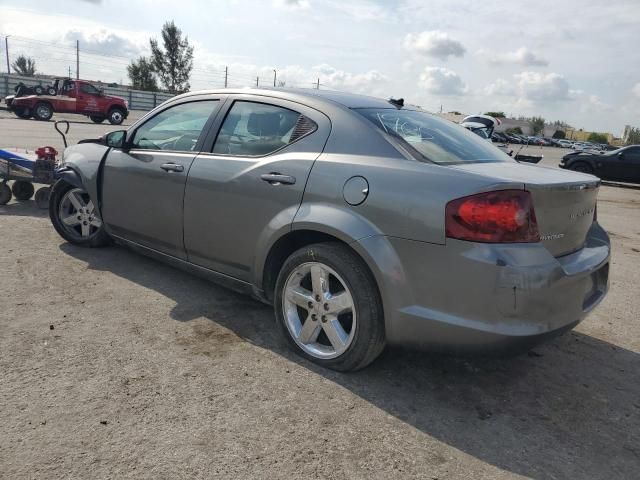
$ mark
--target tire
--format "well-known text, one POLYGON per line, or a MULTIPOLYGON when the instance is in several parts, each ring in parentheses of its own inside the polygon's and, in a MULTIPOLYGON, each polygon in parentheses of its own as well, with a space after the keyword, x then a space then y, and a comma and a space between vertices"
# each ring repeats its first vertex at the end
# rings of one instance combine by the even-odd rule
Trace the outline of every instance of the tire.
POLYGON ((12 192, 10 187, 5 183, 1 183, 0 186, 0 205, 5 205, 11 200, 12 196, 12 192))
POLYGON ((115 125, 119 125, 123 123, 125 113, 123 109, 117 107, 113 107, 109 112, 108 117, 107 117, 110 124, 115 125))
POLYGON ((33 87, 33 89, 35 94, 39 96, 44 94, 44 90, 42 86, 40 85, 33 87))
POLYGON ((51 119, 53 115, 53 108, 49 103, 45 102, 40 102, 35 105, 33 112, 33 116, 38 120, 43 121, 47 121, 51 119))
POLYGON ((20 118, 25 119, 29 119, 31 116, 30 109, 27 107, 17 107, 15 108, 14 113, 20 118))
POLYGON ((571 170, 583 173, 591 174, 595 173, 593 167, 589 164, 585 162, 580 161, 572 164, 570 168, 571 170))
POLYGON ((94 123, 98 123, 98 124, 102 123, 105 119, 105 117, 98 115, 90 115, 89 117, 94 123))
POLYGON ((51 87, 47 87, 46 91, 48 96, 56 96, 56 92, 55 88, 51 87))
POLYGON ((87 192, 60 179, 52 188, 49 200, 49 214, 52 224, 61 237, 70 243, 84 247, 103 247, 112 243, 111 239, 104 229, 104 225, 93 208, 87 192), (85 211, 80 211, 77 207, 78 206, 85 211), (72 196, 76 203, 72 201, 72 196))
POLYGON ((49 205, 49 200, 51 189, 50 187, 42 187, 36 191, 34 199, 38 208, 43 209, 47 209, 49 205))
POLYGON ((13 182, 12 188, 12 192, 16 200, 23 201, 29 200, 33 196, 35 188, 31 182, 23 180, 18 180, 13 182))
POLYGON ((385 345, 384 318, 382 304, 375 280, 364 262, 351 250, 343 244, 330 242, 311 245, 300 249, 290 255, 283 265, 276 281, 274 307, 277 325, 286 339, 290 347, 300 355, 321 366, 338 371, 354 371, 368 366, 383 350, 385 345), (323 281, 313 281, 312 276, 323 281))

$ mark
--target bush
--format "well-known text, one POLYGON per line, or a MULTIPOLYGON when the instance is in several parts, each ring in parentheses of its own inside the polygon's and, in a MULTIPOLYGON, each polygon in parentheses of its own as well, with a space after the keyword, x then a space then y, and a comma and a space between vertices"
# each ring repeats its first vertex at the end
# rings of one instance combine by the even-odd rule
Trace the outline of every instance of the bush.
POLYGON ((590 133, 587 139, 588 142, 603 144, 609 143, 606 135, 599 133, 595 132, 591 132, 593 133, 590 133))
POLYGON ((552 138, 557 139, 565 139, 566 137, 566 133, 562 130, 556 130, 553 135, 552 138))
POLYGON ((485 112, 484 115, 493 116, 491 117, 498 118, 506 118, 506 116, 504 112, 498 111, 494 112, 490 111, 491 112, 485 112))

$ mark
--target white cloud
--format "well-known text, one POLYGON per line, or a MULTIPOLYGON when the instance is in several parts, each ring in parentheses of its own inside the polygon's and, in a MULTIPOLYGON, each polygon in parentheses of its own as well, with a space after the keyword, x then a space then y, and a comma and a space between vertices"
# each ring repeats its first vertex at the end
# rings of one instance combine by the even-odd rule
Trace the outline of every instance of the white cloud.
POLYGON ((632 88, 632 92, 636 97, 640 98, 640 82, 638 83, 636 83, 632 88))
POLYGON ((308 9, 310 6, 310 2, 307 0, 273 0, 274 6, 281 8, 292 10, 299 10, 308 9))
POLYGON ((512 96, 516 93, 513 82, 508 82, 506 79, 498 78, 492 83, 488 85, 484 88, 484 93, 489 96, 512 96))
POLYGON ((480 50, 478 53, 485 58, 488 63, 492 65, 511 64, 515 64, 525 66, 547 66, 550 62, 524 47, 522 47, 512 52, 500 53, 489 50, 480 50))
POLYGON ((439 95, 461 95, 467 92, 467 88, 459 75, 453 71, 442 67, 426 67, 420 76, 418 85, 429 93, 439 95))
POLYGON ((465 54, 466 50, 462 43, 445 32, 436 30, 434 31, 426 31, 415 34, 410 33, 405 36, 403 44, 404 48, 414 53, 426 56, 433 57, 445 60, 450 56, 462 57, 465 54))
POLYGON ((551 102, 565 100, 569 100, 569 84, 562 75, 555 73, 544 74, 536 72, 527 71, 514 75, 516 82, 518 95, 523 99, 535 102, 551 102))

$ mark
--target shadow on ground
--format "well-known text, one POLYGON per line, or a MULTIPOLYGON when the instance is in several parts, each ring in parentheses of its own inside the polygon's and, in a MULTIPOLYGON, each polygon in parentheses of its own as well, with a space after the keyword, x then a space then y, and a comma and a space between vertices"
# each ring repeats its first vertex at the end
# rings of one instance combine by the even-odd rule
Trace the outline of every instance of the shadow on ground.
MULTIPOLYGON (((13 201, 5 205, 0 205, 0 217, 5 216, 25 216, 41 218, 48 217, 48 209, 42 209, 38 208, 34 200, 30 199, 25 201, 13 201)), ((36 185, 36 189, 40 187, 36 185)))
MULTIPOLYGON (((87 263, 90 269, 105 270, 164 295, 177 303, 169 314, 174 320, 184 322, 204 317, 231 330, 246 341, 275 352, 342 386, 368 402, 421 431, 463 452, 509 472, 535 478, 637 478, 640 461, 640 355, 578 332, 571 332, 521 357, 502 359, 466 359, 389 349, 371 367, 353 374, 342 374, 321 369, 291 353, 277 335, 269 307, 119 247, 87 250, 64 244, 60 247, 64 252, 87 263)), ((205 345, 209 337, 202 331, 200 342, 205 345)))

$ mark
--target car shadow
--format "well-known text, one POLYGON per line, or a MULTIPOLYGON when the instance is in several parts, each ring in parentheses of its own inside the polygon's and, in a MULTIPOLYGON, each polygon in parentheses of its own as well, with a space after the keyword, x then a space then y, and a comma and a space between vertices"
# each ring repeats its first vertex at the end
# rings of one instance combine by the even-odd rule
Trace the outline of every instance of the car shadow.
MULTIPOLYGON (((471 456, 512 473, 540 479, 572 478, 637 478, 640 461, 640 356, 634 352, 575 331, 564 335, 521 356, 509 358, 459 358, 389 348, 375 363, 358 373, 344 374, 322 369, 292 353, 280 338, 275 328, 270 307, 120 247, 87 250, 63 243, 60 248, 65 253, 87 263, 88 268, 112 273, 164 295, 176 302, 169 316, 176 321, 184 322, 203 317, 232 331, 245 341, 278 354, 347 389, 359 397, 418 430, 471 456)), ((190 346, 194 354, 206 354, 211 347, 210 331, 194 328, 194 339, 190 346)))
POLYGON ((28 217, 26 216, 41 218, 48 217, 48 209, 39 209, 34 200, 30 199, 31 200, 19 201, 13 201, 4 205, 0 205, 0 217, 5 216, 13 216, 28 217))

